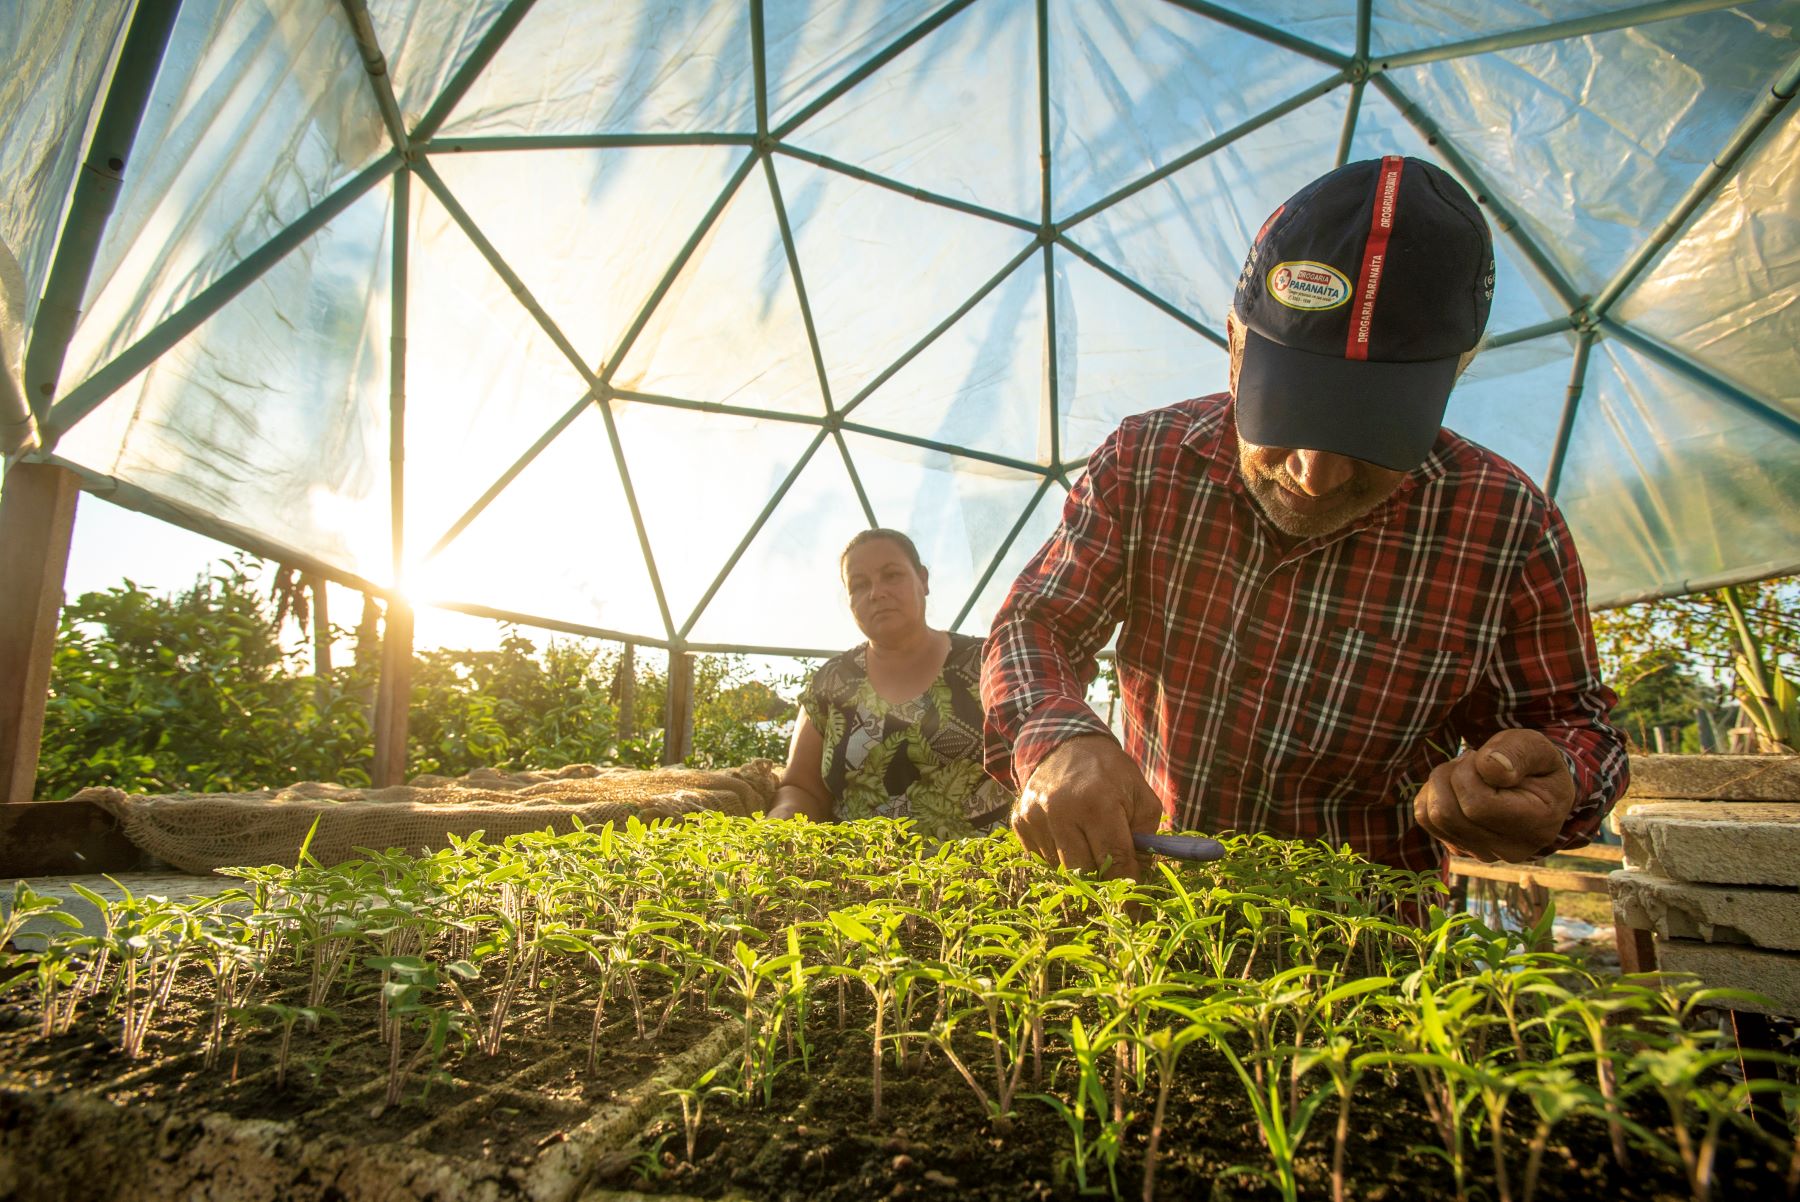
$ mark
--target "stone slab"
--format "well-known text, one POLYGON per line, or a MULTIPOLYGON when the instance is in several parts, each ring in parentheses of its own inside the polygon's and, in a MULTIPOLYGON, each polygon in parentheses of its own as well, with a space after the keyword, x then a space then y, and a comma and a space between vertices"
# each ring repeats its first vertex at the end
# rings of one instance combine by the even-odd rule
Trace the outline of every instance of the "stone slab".
POLYGON ((1630 780, 1625 800, 1633 803, 1658 800, 1800 801, 1800 755, 1631 755, 1630 760, 1630 780))
POLYGON ((1655 802, 1638 807, 1621 820, 1626 865, 1675 880, 1706 884, 1759 885, 1800 889, 1800 804, 1731 802, 1655 802))
POLYGON ((1747 990, 1769 999, 1770 1005, 1734 1001, 1731 1008, 1800 1017, 1800 955, 1720 944, 1678 939, 1657 940, 1658 968, 1663 971, 1695 974, 1709 987, 1747 990))
POLYGON ((1728 886, 1692 884, 1633 869, 1611 872, 1608 880, 1617 919, 1634 928, 1653 931, 1663 939, 1695 939, 1703 942, 1754 946, 1772 950, 1800 951, 1800 891, 1751 886, 1728 886))
MULTIPOLYGON (((81 920, 84 929, 99 930, 99 913, 96 907, 78 894, 71 883, 77 883, 109 901, 121 901, 127 889, 134 896, 156 895, 182 901, 195 897, 212 897, 243 884, 240 879, 216 875, 203 876, 166 871, 154 872, 123 872, 109 875, 65 876, 30 879, 24 881, 36 894, 59 898, 62 910, 81 920)), ((65 929, 40 914, 28 918, 13 943, 20 950, 42 950, 46 931, 65 929)), ((10 917, 14 895, 13 882, 7 882, 0 890, 0 916, 10 917)))

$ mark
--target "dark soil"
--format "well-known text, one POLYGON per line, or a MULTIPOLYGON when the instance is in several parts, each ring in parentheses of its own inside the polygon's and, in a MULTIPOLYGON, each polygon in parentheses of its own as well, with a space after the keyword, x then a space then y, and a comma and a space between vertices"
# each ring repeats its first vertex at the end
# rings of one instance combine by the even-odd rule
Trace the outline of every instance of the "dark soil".
MULTIPOLYGON (((184 1193, 191 1197, 503 1198, 527 1193, 523 1173, 586 1120, 726 1021, 691 998, 657 1039, 639 1041, 628 1003, 611 1001, 598 1066, 586 1066, 592 998, 578 994, 545 1009, 521 1009, 503 1052, 490 1058, 471 1047, 449 1053, 433 1078, 412 1077, 398 1106, 383 1106, 387 1066, 368 1002, 337 1004, 339 1020, 294 1036, 285 1083, 276 1084, 277 1032, 246 1032, 214 1069, 204 1069, 197 1040, 206 1018, 201 999, 177 997, 157 1024, 144 1059, 128 1062, 116 1047, 117 1029, 90 1006, 72 1034, 40 1042, 31 1013, 0 1006, 0 1162, 0 1199, 159 1197, 154 1184, 127 1189, 137 1159, 194 1156, 209 1115, 292 1124, 256 1156, 313 1165, 344 1149, 384 1149, 357 1175, 334 1180, 303 1166, 274 1186, 253 1174, 184 1193), (92 1125, 112 1115, 155 1116, 137 1146, 116 1148, 117 1165, 83 1178, 75 1169, 94 1160, 92 1125)), ((603 1147, 588 1171, 610 1188, 709 1197, 832 1202, 878 1198, 1068 1199, 1078 1197, 1068 1127, 1044 1102, 1024 1097, 1002 1131, 985 1117, 974 1095, 940 1054, 885 1073, 884 1121, 872 1124, 867 1003, 837 1029, 835 1009, 814 1015, 811 1071, 794 1062, 775 1080, 770 1104, 710 1102, 689 1164, 680 1114, 664 1099, 631 1129, 642 1134, 603 1147)), ((1236 1075, 1221 1057, 1197 1045, 1185 1052, 1169 1101, 1156 1195, 1184 1199, 1278 1197, 1256 1119, 1236 1075)), ((1349 1130, 1345 1197, 1378 1202, 1455 1198, 1455 1175, 1432 1146, 1436 1135, 1409 1078, 1361 1086, 1349 1130)), ((1640 1153, 1625 1170, 1612 1164, 1603 1125, 1579 1119, 1556 1129, 1537 1198, 1651 1202, 1690 1196, 1681 1170, 1640 1153)), ((1715 1199, 1786 1197, 1786 1159, 1735 1132, 1719 1152, 1715 1199)), ((1326 1102, 1313 1121, 1296 1164, 1301 1197, 1330 1198, 1334 1105, 1326 1102)), ((1128 1103, 1134 1108, 1115 1170, 1120 1195, 1140 1197, 1154 1083, 1128 1103)), ((1490 1148, 1468 1154, 1468 1196, 1499 1199, 1490 1148)), ((1519 1198, 1529 1118, 1520 1100, 1508 1140, 1508 1171, 1519 1198)), ((1089 1165, 1089 1188, 1107 1192, 1108 1169, 1097 1155, 1089 1165)), ((977 1073, 988 1064, 981 1044, 958 1045, 977 1073)), ((1074 1084, 1066 1079, 1041 1083, 1068 1097, 1074 1084)), ((1045 1065, 1063 1062, 1062 1048, 1047 1048, 1045 1065)), ((1666 1116, 1646 1110, 1645 1121, 1666 1127, 1666 1116)), ((653 1026, 662 1000, 646 999, 653 1026)))
MULTIPOLYGON (((884 1121, 871 1124, 868 1015, 853 1012, 845 1031, 815 1035, 811 1072, 795 1064, 778 1080, 770 1107, 739 1105, 707 1109, 692 1164, 685 1160, 685 1131, 678 1113, 649 1126, 641 1142, 642 1156, 606 1181, 616 1188, 714 1198, 750 1198, 796 1202, 850 1202, 875 1198, 1072 1199, 1082 1196, 1073 1174, 1070 1130, 1050 1106, 1025 1097, 1003 1132, 996 1129, 959 1075, 940 1057, 897 1076, 891 1061, 884 1072, 884 1121)), ((1169 1101, 1158 1159, 1156 1197, 1170 1199, 1279 1198, 1260 1130, 1239 1078, 1223 1057, 1194 1045, 1183 1055, 1169 1101)), ((1347 1140, 1344 1198, 1373 1202, 1436 1202, 1457 1197, 1456 1182, 1420 1098, 1407 1078, 1389 1090, 1365 1080, 1358 1088, 1347 1140)), ((1537 1199, 1605 1198, 1610 1202, 1660 1202, 1692 1196, 1681 1168, 1639 1154, 1623 1169, 1613 1163, 1605 1124, 1575 1119, 1556 1128, 1540 1171, 1537 1199)), ((1712 1198, 1788 1198, 1786 1157, 1739 1135, 1721 1141, 1712 1198)), ((1300 1198, 1331 1198, 1336 1103, 1326 1102, 1308 1127, 1295 1168, 1300 1198)), ((1119 1197, 1141 1198, 1155 1077, 1151 1077, 1125 1135, 1115 1174, 1119 1197)), ((1519 1198, 1530 1129, 1529 1104, 1520 1099, 1508 1132, 1507 1169, 1514 1198, 1519 1198)), ((1499 1199, 1490 1147, 1469 1151, 1465 1183, 1471 1198, 1499 1199)), ((1105 1164, 1093 1156, 1088 1167, 1089 1192, 1110 1193, 1105 1164)), ((1046 1048, 1045 1065, 1064 1059, 1066 1048, 1046 1048)), ((1644 1111, 1645 1122, 1667 1127, 1667 1116, 1644 1111)), ((1067 1098, 1073 1081, 1044 1082, 1067 1098)), ((963 1058, 975 1068, 973 1044, 963 1058)))

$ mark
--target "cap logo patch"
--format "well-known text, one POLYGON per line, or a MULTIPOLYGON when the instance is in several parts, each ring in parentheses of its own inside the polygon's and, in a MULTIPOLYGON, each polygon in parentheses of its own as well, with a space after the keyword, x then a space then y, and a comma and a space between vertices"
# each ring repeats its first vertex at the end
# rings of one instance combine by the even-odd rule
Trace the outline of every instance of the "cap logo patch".
POLYGON ((1345 275, 1329 265, 1314 261, 1288 261, 1277 264, 1268 274, 1267 287, 1269 294, 1280 303, 1292 309, 1313 311, 1333 309, 1347 303, 1351 294, 1351 283, 1345 275))

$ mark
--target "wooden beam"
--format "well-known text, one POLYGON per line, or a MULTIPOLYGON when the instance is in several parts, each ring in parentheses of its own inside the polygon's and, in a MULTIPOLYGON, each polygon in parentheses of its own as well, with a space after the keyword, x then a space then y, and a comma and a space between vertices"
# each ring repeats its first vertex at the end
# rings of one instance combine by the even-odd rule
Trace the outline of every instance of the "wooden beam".
POLYGON ((1654 936, 1652 932, 1631 926, 1615 918, 1615 940, 1620 962, 1620 973, 1626 975, 1657 971, 1657 965, 1654 936))
POLYGON ((0 499, 0 564, 4 564, 4 585, 0 587, 0 802, 34 801, 37 769, 66 570, 79 491, 77 477, 67 469, 45 464, 18 462, 6 472, 0 499))
POLYGON ((1487 863, 1464 857, 1450 857, 1448 870, 1454 875, 1513 883, 1525 887, 1540 886, 1551 890, 1609 894, 1608 873, 1545 868, 1541 865, 1500 862, 1487 863))
POLYGON ((382 658, 374 722, 374 760, 370 776, 374 787, 381 788, 404 784, 406 779, 414 617, 410 606, 396 598, 388 603, 381 647, 382 658))
POLYGON ((693 707, 694 657, 690 652, 670 651, 663 753, 662 762, 666 765, 680 764, 691 754, 693 738, 693 707))

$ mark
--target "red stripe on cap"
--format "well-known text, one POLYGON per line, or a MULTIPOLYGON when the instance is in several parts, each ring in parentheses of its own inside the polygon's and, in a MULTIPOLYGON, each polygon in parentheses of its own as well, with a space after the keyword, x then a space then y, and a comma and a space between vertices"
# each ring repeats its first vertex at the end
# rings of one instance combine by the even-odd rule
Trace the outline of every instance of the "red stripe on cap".
POLYGON ((1387 245, 1397 218, 1398 190, 1404 162, 1401 156, 1385 156, 1382 161, 1372 214, 1371 227, 1357 283, 1346 348, 1346 359, 1368 360, 1374 308, 1385 263, 1387 245))

